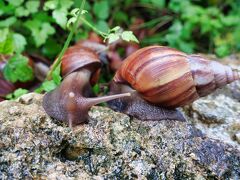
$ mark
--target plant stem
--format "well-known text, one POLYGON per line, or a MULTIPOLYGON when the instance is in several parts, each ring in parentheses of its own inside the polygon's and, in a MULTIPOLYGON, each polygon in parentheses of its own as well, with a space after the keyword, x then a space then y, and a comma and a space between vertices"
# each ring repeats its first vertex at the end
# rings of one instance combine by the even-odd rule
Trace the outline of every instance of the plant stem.
POLYGON ((104 32, 102 31, 101 31, 98 29, 88 21, 84 18, 82 17, 80 17, 80 18, 83 23, 89 27, 98 34, 102 36, 102 37, 106 37, 107 35, 108 34, 104 32))
MULTIPOLYGON (((47 75, 46 79, 49 80, 52 78, 52 74, 54 70, 59 66, 57 65, 60 65, 62 57, 69 45, 72 39, 74 32, 75 32, 78 25, 79 24, 80 16, 82 16, 82 13, 81 13, 84 7, 85 3, 86 0, 83 0, 81 4, 80 11, 79 9, 79 14, 78 14, 76 22, 75 22, 73 27, 67 38, 67 40, 66 40, 62 49, 57 59, 53 64, 50 70, 47 75)), ((83 19, 82 17, 81 20, 83 19)))

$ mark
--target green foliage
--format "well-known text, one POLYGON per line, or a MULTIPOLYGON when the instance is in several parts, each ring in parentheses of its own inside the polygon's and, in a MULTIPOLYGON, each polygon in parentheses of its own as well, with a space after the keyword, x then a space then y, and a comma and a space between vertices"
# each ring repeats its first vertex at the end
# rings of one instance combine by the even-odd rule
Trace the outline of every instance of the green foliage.
POLYGON ((8 62, 5 66, 3 70, 4 77, 8 80, 14 83, 18 81, 25 82, 33 79, 33 72, 32 68, 28 65, 28 58, 19 54, 17 54, 13 56, 8 60, 8 62))
POLYGON ((12 52, 16 52, 18 53, 22 52, 25 48, 26 44, 26 40, 25 37, 20 34, 16 33, 11 33, 8 28, 3 28, 5 29, 0 30, 0 53, 2 54, 9 55, 14 53, 12 52))
POLYGON ((23 35, 16 33, 13 34, 14 48, 15 52, 20 53, 24 50, 27 43, 25 37, 23 35))
POLYGON ((56 69, 52 72, 52 80, 45 80, 40 87, 36 90, 34 91, 39 93, 43 91, 49 92, 53 90, 58 86, 60 85, 62 79, 60 71, 61 64, 59 64, 56 69))
POLYGON ((19 88, 17 89, 12 93, 8 94, 6 97, 6 99, 13 100, 18 98, 23 95, 28 93, 29 91, 25 89, 19 88))
POLYGON ((107 34, 105 35, 104 36, 104 41, 108 40, 109 45, 110 44, 120 39, 121 38, 123 40, 128 42, 131 41, 138 43, 139 43, 138 39, 135 36, 132 31, 122 31, 122 29, 118 26, 115 27, 109 30, 107 34))
POLYGON ((165 43, 171 46, 182 50, 186 52, 191 53, 195 51, 203 51, 210 52, 213 50, 219 56, 224 56, 228 55, 234 51, 240 50, 239 47, 239 32, 240 12, 239 3, 228 1, 231 3, 226 2, 225 7, 231 4, 234 8, 228 8, 228 13, 221 11, 221 9, 217 7, 218 4, 214 6, 208 6, 207 8, 198 4, 194 4, 194 1, 186 0, 187 1, 175 0, 171 0, 168 6, 169 10, 176 14, 177 19, 176 17, 171 26, 164 34, 166 35, 159 42, 165 43))
POLYGON ((12 34, 11 34, 7 28, 0 30, 0 53, 3 54, 7 54, 5 55, 12 54, 14 50, 14 43, 12 34))
MULTIPOLYGON (((123 31, 121 27, 117 26, 111 29, 110 30, 107 26, 108 31, 104 30, 103 30, 100 28, 98 28, 98 25, 95 26, 85 19, 84 18, 80 18, 84 24, 85 24, 93 30, 104 38, 104 42, 108 41, 108 44, 110 44, 120 39, 120 38, 123 40, 128 42, 131 41, 138 43, 139 43, 138 39, 135 36, 132 31, 123 31)), ((73 16, 68 20, 67 25, 68 28, 71 28, 71 25, 76 22, 78 14, 80 10, 77 8, 76 8, 72 10, 70 14, 73 16)), ((86 14, 87 12, 86 10, 82 10, 81 13, 81 15, 86 14)))
POLYGON ((61 26, 64 30, 66 27, 68 11, 73 4, 73 1, 65 0, 48 0, 44 5, 44 10, 47 11, 52 10, 52 16, 57 24, 61 26))

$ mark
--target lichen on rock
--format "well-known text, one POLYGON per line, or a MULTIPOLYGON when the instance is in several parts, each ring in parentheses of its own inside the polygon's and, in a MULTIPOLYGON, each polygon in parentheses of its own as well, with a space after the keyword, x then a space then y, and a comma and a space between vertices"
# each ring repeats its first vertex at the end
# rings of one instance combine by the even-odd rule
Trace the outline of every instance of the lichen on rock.
POLYGON ((231 178, 240 179, 240 152, 237 147, 209 137, 191 124, 193 122, 163 121, 159 122, 153 121, 141 121, 128 117, 127 115, 115 112, 105 107, 93 107, 89 113, 90 117, 89 123, 78 126, 72 130, 64 124, 55 121, 46 114, 41 106, 42 95, 32 93, 23 96, 16 101, 5 101, 0 103, 0 179, 100 179, 184 179, 231 178))

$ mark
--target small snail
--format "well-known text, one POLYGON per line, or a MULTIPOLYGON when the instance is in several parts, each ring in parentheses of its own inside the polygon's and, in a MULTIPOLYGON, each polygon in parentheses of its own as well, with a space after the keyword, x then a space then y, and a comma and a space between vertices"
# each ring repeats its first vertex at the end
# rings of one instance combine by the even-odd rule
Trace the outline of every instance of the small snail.
POLYGON ((101 64, 97 54, 95 51, 80 44, 80 45, 73 46, 67 49, 63 57, 62 56, 61 72, 64 79, 59 87, 52 91, 46 94, 43 99, 43 107, 49 116, 50 115, 52 117, 62 121, 68 122, 69 126, 71 127, 87 121, 88 117, 88 111, 93 105, 104 102, 121 97, 129 96, 131 93, 127 93, 109 96, 101 97, 90 98, 91 94, 91 86, 97 81, 101 64))
POLYGON ((198 55, 188 55, 172 48, 160 46, 150 46, 140 49, 125 59, 122 65, 115 75, 111 85, 111 93, 131 92, 133 89, 137 91, 131 97, 110 101, 109 105, 114 109, 136 117, 145 120, 155 120, 170 119, 181 120, 185 119, 181 115, 175 108, 183 106, 191 103, 195 100, 209 94, 218 88, 220 88, 227 84, 240 79, 240 73, 230 68, 215 61, 210 61, 198 55))

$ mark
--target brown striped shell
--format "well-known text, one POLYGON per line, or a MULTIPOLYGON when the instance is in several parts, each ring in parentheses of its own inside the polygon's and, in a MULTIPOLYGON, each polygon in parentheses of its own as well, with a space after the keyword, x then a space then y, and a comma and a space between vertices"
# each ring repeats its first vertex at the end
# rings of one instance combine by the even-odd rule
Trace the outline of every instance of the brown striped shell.
POLYGON ((134 89, 146 100, 152 103, 165 107, 179 107, 188 104, 192 102, 200 97, 205 96, 212 92, 216 89, 234 81, 240 79, 239 73, 227 66, 221 64, 215 61, 209 61, 198 55, 188 55, 172 48, 160 46, 148 46, 137 51, 128 57, 117 72, 114 78, 115 83, 120 83, 129 84, 134 89))
POLYGON ((71 73, 78 70, 83 67, 89 69, 92 73, 93 74, 91 78, 91 84, 95 84, 97 82, 99 75, 100 71, 101 63, 97 54, 97 53, 89 48, 84 47, 79 45, 75 46, 73 46, 67 49, 62 58, 62 62, 61 66, 62 72, 63 77, 65 77, 71 73))

